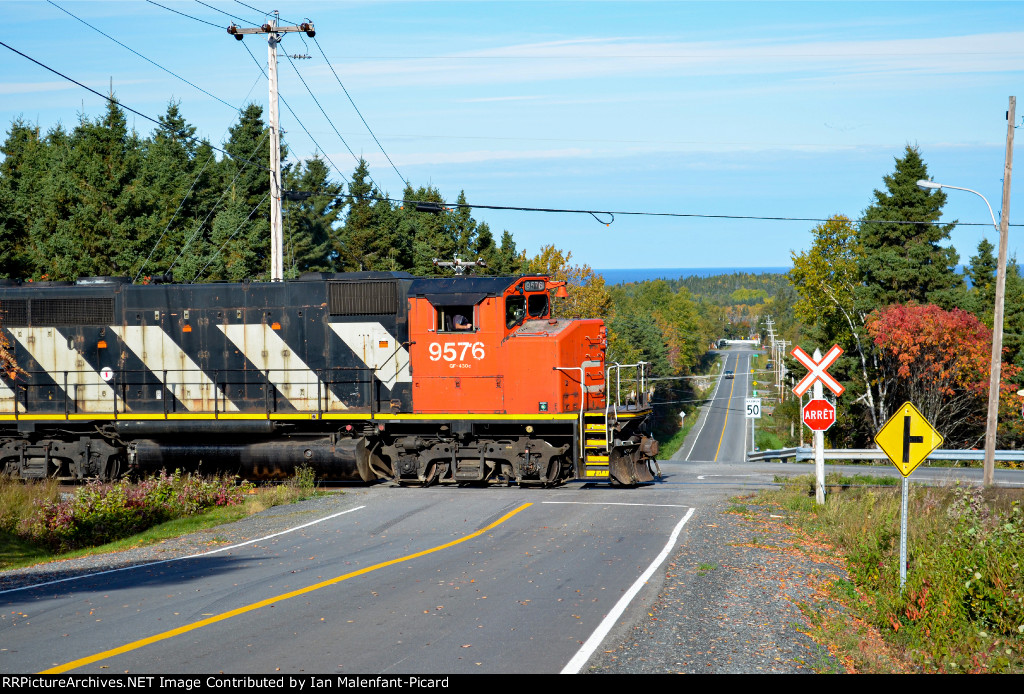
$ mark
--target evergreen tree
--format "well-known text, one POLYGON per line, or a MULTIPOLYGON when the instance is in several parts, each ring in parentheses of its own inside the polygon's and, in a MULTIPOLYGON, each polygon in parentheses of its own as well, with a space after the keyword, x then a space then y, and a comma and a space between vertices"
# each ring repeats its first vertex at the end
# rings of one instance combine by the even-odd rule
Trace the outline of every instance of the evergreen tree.
POLYGON ((140 259, 139 230, 148 211, 146 196, 137 181, 141 160, 141 144, 137 135, 128 129, 123 111, 113 100, 108 103, 106 114, 94 122, 82 116, 79 124, 69 136, 59 130, 51 131, 48 174, 44 185, 47 207, 30 229, 31 257, 38 276, 46 275, 50 279, 72 280, 84 275, 127 275, 140 259))
MULTIPOLYGON (((247 279, 268 279, 270 267, 269 176, 266 167, 269 160, 269 138, 262 117, 262 108, 251 103, 242 111, 238 123, 230 129, 224 148, 230 155, 221 162, 219 184, 223 190, 212 226, 202 225, 191 231, 178 264, 181 271, 175 273, 184 278, 236 280, 247 279)), ((281 146, 281 161, 287 157, 286 147, 281 146)))
POLYGON ((338 201, 342 186, 328 182, 329 171, 323 160, 316 156, 302 164, 287 168, 283 175, 285 189, 315 193, 304 200, 286 202, 284 212, 284 262, 286 278, 294 278, 306 271, 327 271, 332 267, 334 259, 335 226, 338 222, 342 208, 338 201))
POLYGON ((445 202, 439 191, 432 187, 421 187, 415 190, 408 184, 402 196, 406 202, 402 210, 399 229, 399 233, 412 239, 412 258, 411 273, 418 276, 431 276, 438 273, 433 264, 434 259, 451 260, 457 252, 457 239, 451 213, 445 209, 440 212, 416 210, 415 202, 425 202, 440 206, 445 202))
MULTIPOLYGON (((143 231, 142 245, 145 255, 132 274, 146 276, 164 272, 187 242, 189 235, 200 224, 217 200, 216 179, 217 165, 212 148, 208 142, 195 140, 196 128, 188 124, 181 114, 177 103, 171 101, 166 112, 159 120, 164 126, 155 128, 151 137, 143 143, 144 159, 140 176, 141 187, 149 195, 151 210, 143 231)), ((179 279, 191 280, 194 274, 185 277, 183 272, 179 279)))
POLYGON ((19 117, 13 121, 6 140, 0 148, 5 157, 0 166, 0 276, 10 278, 21 278, 31 274, 30 260, 27 256, 29 243, 28 236, 33 217, 41 211, 43 183, 47 175, 45 143, 40 140, 38 127, 32 126, 19 117))
POLYGON ((897 159, 894 173, 885 177, 885 191, 874 190, 875 201, 862 215, 865 222, 860 225, 858 235, 861 252, 859 263, 864 288, 862 300, 872 308, 911 301, 926 302, 936 293, 956 288, 963 282, 955 271, 958 255, 953 247, 944 247, 939 244, 948 239, 955 224, 937 225, 946 197, 942 190, 926 191, 916 187, 916 181, 928 178, 927 169, 916 147, 907 146, 903 157, 897 159))
POLYGON ((520 263, 519 254, 512 234, 505 229, 502 234, 500 246, 491 245, 481 253, 493 274, 498 275, 514 275, 520 271, 520 263))
POLYGON ((995 247, 984 237, 978 244, 977 255, 970 257, 970 263, 967 269, 967 275, 970 279, 972 287, 971 288, 979 293, 982 301, 991 307, 994 301, 997 264, 997 260, 994 254, 995 247))

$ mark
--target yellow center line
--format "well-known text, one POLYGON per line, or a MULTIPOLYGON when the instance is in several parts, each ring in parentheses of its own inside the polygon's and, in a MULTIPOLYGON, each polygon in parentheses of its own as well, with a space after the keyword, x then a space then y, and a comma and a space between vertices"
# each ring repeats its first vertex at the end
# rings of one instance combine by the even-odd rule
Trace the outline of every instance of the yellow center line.
POLYGON ((240 615, 324 588, 373 571, 417 558, 452 547, 484 534, 508 520, 533 504, 525 503, 489 525, 468 535, 453 541, 399 558, 383 562, 354 571, 307 587, 270 598, 142 639, 102 652, 44 670, 41 674, 57 674, 66 672, 85 665, 138 649, 144 646, 195 630, 240 615))
MULTIPOLYGON (((735 387, 735 373, 732 383, 728 400, 727 399, 726 415, 715 456, 714 461, 716 463, 720 451, 727 425, 733 392, 735 387)), ((735 368, 733 369, 738 369, 738 355, 735 368)))

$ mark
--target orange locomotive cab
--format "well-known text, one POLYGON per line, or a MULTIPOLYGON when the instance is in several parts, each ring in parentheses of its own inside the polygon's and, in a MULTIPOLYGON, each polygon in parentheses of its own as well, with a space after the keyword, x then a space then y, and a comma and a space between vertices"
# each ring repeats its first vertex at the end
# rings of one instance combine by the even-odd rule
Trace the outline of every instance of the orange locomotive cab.
POLYGON ((623 427, 607 399, 605 360, 607 335, 603 320, 552 319, 550 292, 564 285, 538 275, 517 278, 463 277, 414 280, 408 292, 409 361, 412 380, 412 413, 400 416, 403 431, 380 449, 398 481, 429 483, 433 481, 482 482, 501 480, 548 485, 579 477, 632 484, 652 479, 640 442, 645 440, 647 452, 653 442, 641 432, 630 433, 622 443, 623 427))

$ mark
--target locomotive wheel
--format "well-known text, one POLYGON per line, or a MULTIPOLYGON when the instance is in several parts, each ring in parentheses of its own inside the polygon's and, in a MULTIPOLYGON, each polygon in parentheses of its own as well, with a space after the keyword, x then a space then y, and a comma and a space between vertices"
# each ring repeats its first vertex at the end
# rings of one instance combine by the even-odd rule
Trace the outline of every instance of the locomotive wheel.
POLYGON ((421 486, 425 488, 431 486, 436 481, 438 474, 438 465, 432 462, 427 465, 421 486))

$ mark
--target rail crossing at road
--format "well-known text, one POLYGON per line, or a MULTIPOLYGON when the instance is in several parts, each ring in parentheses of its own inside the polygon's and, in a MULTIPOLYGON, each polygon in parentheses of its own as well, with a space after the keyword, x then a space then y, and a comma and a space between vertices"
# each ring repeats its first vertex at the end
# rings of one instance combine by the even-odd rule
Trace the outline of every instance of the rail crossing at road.
POLYGON ((792 356, 808 369, 808 374, 791 390, 800 398, 809 388, 814 388, 810 402, 802 408, 802 421, 814 431, 813 439, 815 455, 816 501, 819 505, 824 504, 825 497, 824 478, 824 431, 831 427, 836 418, 835 407, 822 397, 823 393, 822 384, 826 385, 838 398, 846 389, 826 370, 843 354, 843 350, 837 343, 823 357, 817 348, 813 357, 796 345, 791 352, 792 356))
POLYGON ((808 354, 798 346, 790 352, 796 359, 808 369, 808 373, 792 390, 796 395, 801 396, 818 380, 829 388, 837 396, 841 395, 846 390, 837 380, 828 373, 827 369, 843 354, 844 350, 835 343, 832 348, 821 358, 817 360, 808 354))

